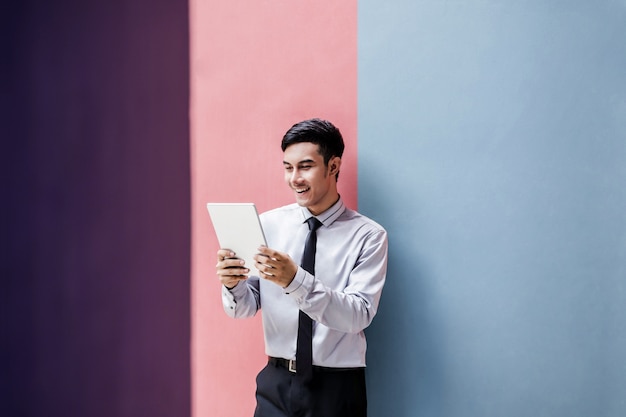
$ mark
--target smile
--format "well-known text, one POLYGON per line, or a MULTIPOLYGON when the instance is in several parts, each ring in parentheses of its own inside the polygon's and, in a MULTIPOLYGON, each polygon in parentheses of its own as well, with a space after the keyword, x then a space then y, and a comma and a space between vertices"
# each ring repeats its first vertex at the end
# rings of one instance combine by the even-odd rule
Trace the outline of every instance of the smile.
POLYGON ((307 188, 294 188, 294 191, 299 194, 305 193, 306 192, 310 190, 310 187, 305 187, 307 188))

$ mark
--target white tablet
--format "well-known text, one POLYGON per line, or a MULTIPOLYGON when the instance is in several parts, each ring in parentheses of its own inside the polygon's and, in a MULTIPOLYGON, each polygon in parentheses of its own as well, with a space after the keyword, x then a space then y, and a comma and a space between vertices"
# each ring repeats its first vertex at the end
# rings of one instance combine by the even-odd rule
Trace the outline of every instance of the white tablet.
POLYGON ((237 257, 245 260, 245 267, 250 269, 252 275, 258 275, 258 272, 254 266, 254 261, 253 256, 258 253, 258 247, 266 244, 264 233, 261 225, 255 205, 252 203, 207 203, 207 208, 216 233, 220 248, 229 249, 236 253, 237 257))

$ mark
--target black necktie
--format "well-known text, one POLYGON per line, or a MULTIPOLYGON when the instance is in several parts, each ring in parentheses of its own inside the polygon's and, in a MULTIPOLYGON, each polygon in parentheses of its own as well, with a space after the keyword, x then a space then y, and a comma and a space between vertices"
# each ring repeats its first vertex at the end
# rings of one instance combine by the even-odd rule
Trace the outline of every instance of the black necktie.
MULTIPOLYGON (((305 313, 299 310, 299 320, 297 344, 296 359, 296 367, 297 375, 302 378, 304 382, 309 382, 312 377, 312 336, 313 320, 305 313)), ((309 228, 301 264, 302 268, 314 275, 315 273, 315 262, 316 244, 317 240, 316 231, 322 224, 319 220, 314 217, 310 217, 307 221, 309 228)))

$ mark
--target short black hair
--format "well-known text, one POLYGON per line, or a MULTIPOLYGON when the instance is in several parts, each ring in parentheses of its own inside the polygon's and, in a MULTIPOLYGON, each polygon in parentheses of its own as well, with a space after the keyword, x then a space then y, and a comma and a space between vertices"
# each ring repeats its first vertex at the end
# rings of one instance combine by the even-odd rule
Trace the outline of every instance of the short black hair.
POLYGON ((281 143, 281 147, 283 152, 291 145, 297 143, 309 142, 318 145, 320 153, 323 157, 326 167, 332 157, 342 157, 345 146, 341 132, 331 122, 317 118, 313 118, 296 123, 285 133, 281 143))

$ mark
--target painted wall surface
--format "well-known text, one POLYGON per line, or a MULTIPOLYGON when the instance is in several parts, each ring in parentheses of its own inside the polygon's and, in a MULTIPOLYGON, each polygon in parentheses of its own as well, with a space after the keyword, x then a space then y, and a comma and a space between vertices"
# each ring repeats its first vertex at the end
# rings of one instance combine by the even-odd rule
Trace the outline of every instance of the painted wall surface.
POLYGON ((513 417, 518 416, 626 416, 626 85, 626 4, 622 1, 397 1, 387 2, 359 1, 358 67, 359 71, 359 210, 387 226, 390 236, 390 271, 378 316, 369 330, 368 385, 371 416, 513 417))
POLYGON ((0 416, 97 417, 186 416, 190 414, 189 254, 190 250, 188 106, 188 45, 187 4, 177 1, 26 1, 4 2, 0 27, 3 56, 2 119, 2 246, 0 306, 0 416))
POLYGON ((279 145, 283 135, 295 122, 312 117, 321 117, 332 121, 341 129, 347 145, 339 188, 349 207, 356 207, 356 1, 337 1, 296 2, 288 0, 266 2, 193 0, 190 4, 191 52, 192 286, 192 416, 237 416, 252 415, 254 408, 255 376, 266 362, 260 318, 236 321, 226 317, 221 305, 221 287, 214 270, 218 245, 205 206, 206 202, 255 202, 260 212, 295 201, 283 180, 282 152, 279 145))
POLYGON ((385 225, 390 233, 390 271, 378 316, 368 331, 368 387, 371 416, 626 416, 626 187, 626 4, 622 1, 426 1, 358 2, 332 2, 193 1, 188 4, 169 0, 88 2, 16 1, 3 16, 7 103, 3 104, 3 178, 9 179, 3 195, 4 242, 3 246, 1 415, 94 416, 249 416, 254 406, 254 377, 265 361, 260 320, 232 321, 222 311, 214 267, 217 244, 204 206, 207 201, 254 201, 261 211, 293 201, 282 179, 280 138, 292 123, 313 116, 328 118, 341 128, 347 143, 339 189, 349 205, 385 225), (188 73, 191 77, 191 127, 188 118, 188 73), (189 320, 189 253, 191 257, 191 330, 189 320))

